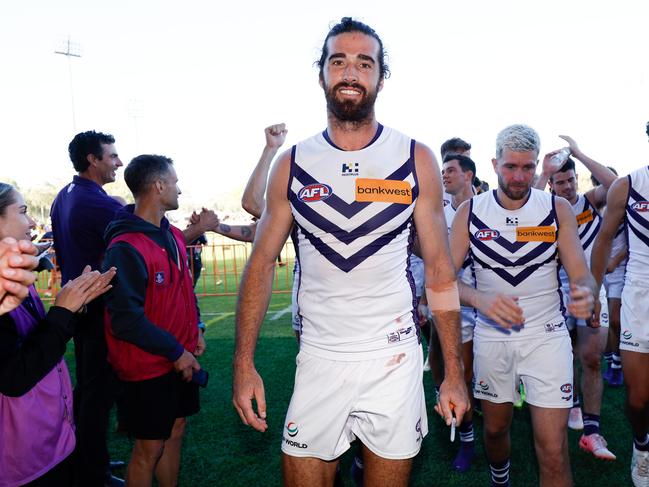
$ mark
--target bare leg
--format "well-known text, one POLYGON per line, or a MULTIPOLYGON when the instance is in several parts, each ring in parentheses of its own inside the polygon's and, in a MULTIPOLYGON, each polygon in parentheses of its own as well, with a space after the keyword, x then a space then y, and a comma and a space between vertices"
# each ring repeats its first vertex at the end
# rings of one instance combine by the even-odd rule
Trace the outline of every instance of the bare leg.
POLYGON ((621 298, 612 298, 608 300, 609 318, 609 332, 608 337, 607 350, 616 354, 619 355, 620 351, 619 348, 621 321, 621 298))
POLYGON ((375 454, 363 445, 364 485, 368 487, 407 487, 412 466, 412 459, 393 460, 380 457, 375 454))
POLYGON ((127 470, 126 483, 126 487, 150 487, 152 484, 153 475, 156 465, 163 454, 164 448, 164 440, 148 440, 136 439, 128 466, 127 470))
POLYGON ((569 408, 543 408, 530 405, 534 436, 535 448, 539 464, 540 482, 540 487, 569 487, 573 485, 568 452, 567 433, 567 423, 569 408))
POLYGON ((284 483, 285 487, 333 487, 336 468, 339 460, 326 461, 311 457, 298 457, 282 454, 282 462, 284 483))
POLYGON ((583 409, 584 413, 600 415, 603 387, 603 382, 601 374, 601 362, 602 354, 606 344, 608 333, 608 328, 593 328, 578 326, 578 352, 582 367, 581 387, 584 403, 583 409))
POLYGON ((160 487, 176 487, 178 483, 182 442, 185 429, 186 422, 185 418, 177 418, 173 426, 170 438, 164 441, 164 451, 154 471, 160 487))
POLYGON ((631 425, 633 433, 636 438, 643 438, 649 430, 649 354, 621 350, 622 363, 624 375, 624 381, 627 388, 627 395, 626 408, 627 416, 631 425))
POLYGON ((486 400, 482 400, 482 405, 484 425, 484 440, 488 461, 491 463, 499 463, 505 461, 510 458, 511 445, 509 432, 511 426, 513 411, 513 407, 512 403, 507 403, 497 404, 486 400))

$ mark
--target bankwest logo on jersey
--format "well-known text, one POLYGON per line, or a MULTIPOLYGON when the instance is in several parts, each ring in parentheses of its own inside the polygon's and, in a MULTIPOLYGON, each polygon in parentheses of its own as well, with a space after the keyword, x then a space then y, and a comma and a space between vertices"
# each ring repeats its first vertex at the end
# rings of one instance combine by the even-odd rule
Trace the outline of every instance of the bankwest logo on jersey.
POLYGON ((476 231, 474 235, 476 239, 483 241, 487 241, 495 239, 499 237, 500 237, 500 232, 496 230, 490 229, 481 229, 477 231, 476 231))
POLYGON ((324 200, 328 198, 332 195, 332 191, 331 187, 325 184, 312 184, 302 188, 298 193, 298 199, 303 202, 315 202, 324 200))
POLYGON ((412 204, 412 190, 410 184, 405 181, 386 180, 378 179, 358 178, 355 182, 356 189, 355 192, 355 200, 359 202, 379 202, 409 204, 412 204))
POLYGON ((649 202, 647 201, 637 201, 630 207, 634 210, 638 212, 645 212, 649 211, 649 202))
POLYGON ((538 226, 534 227, 516 227, 516 241, 523 242, 555 242, 556 238, 556 231, 554 226, 538 226))
POLYGON ((590 209, 588 209, 583 212, 577 215, 576 217, 578 225, 580 225, 584 224, 593 220, 594 216, 593 215, 593 211, 590 209))

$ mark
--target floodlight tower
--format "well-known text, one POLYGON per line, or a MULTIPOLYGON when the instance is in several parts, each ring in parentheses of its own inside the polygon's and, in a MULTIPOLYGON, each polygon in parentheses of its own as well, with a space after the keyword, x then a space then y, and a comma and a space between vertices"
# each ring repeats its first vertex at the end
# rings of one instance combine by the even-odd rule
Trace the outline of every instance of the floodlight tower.
POLYGON ((74 96, 71 59, 72 57, 81 58, 81 49, 79 44, 71 42, 69 36, 66 41, 63 42, 59 49, 55 50, 55 54, 58 54, 66 56, 68 61, 69 78, 70 84, 70 92, 72 119, 73 133, 76 133, 76 124, 75 109, 74 96))
POLYGON ((135 145, 136 153, 139 153, 139 138, 138 123, 138 119, 142 118, 144 113, 144 107, 142 101, 134 98, 128 101, 128 111, 129 115, 133 120, 134 125, 135 145))

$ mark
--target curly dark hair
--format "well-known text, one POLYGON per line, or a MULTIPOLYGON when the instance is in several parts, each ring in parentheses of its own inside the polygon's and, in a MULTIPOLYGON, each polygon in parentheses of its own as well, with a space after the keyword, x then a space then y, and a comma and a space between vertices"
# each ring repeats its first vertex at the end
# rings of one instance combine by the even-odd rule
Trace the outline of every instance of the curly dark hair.
POLYGON ((327 43, 330 38, 344 33, 359 32, 367 35, 376 39, 379 45, 379 57, 380 79, 388 79, 390 72, 387 62, 387 54, 383 46, 382 41, 374 29, 367 25, 350 17, 343 17, 340 22, 331 27, 324 41, 320 58, 315 64, 320 68, 320 77, 322 77, 325 63, 329 53, 328 52, 327 43))

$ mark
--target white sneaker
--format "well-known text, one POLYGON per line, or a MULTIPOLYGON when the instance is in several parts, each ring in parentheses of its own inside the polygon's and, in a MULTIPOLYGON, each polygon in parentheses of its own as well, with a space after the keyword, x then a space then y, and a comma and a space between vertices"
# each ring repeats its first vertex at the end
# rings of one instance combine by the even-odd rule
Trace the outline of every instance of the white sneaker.
POLYGON ((649 487, 649 451, 642 451, 637 449, 634 444, 631 465, 631 478, 635 487, 649 487))
POLYGON ((568 421, 568 428, 575 430, 583 430, 584 426, 582 413, 581 408, 577 406, 570 409, 568 421))

